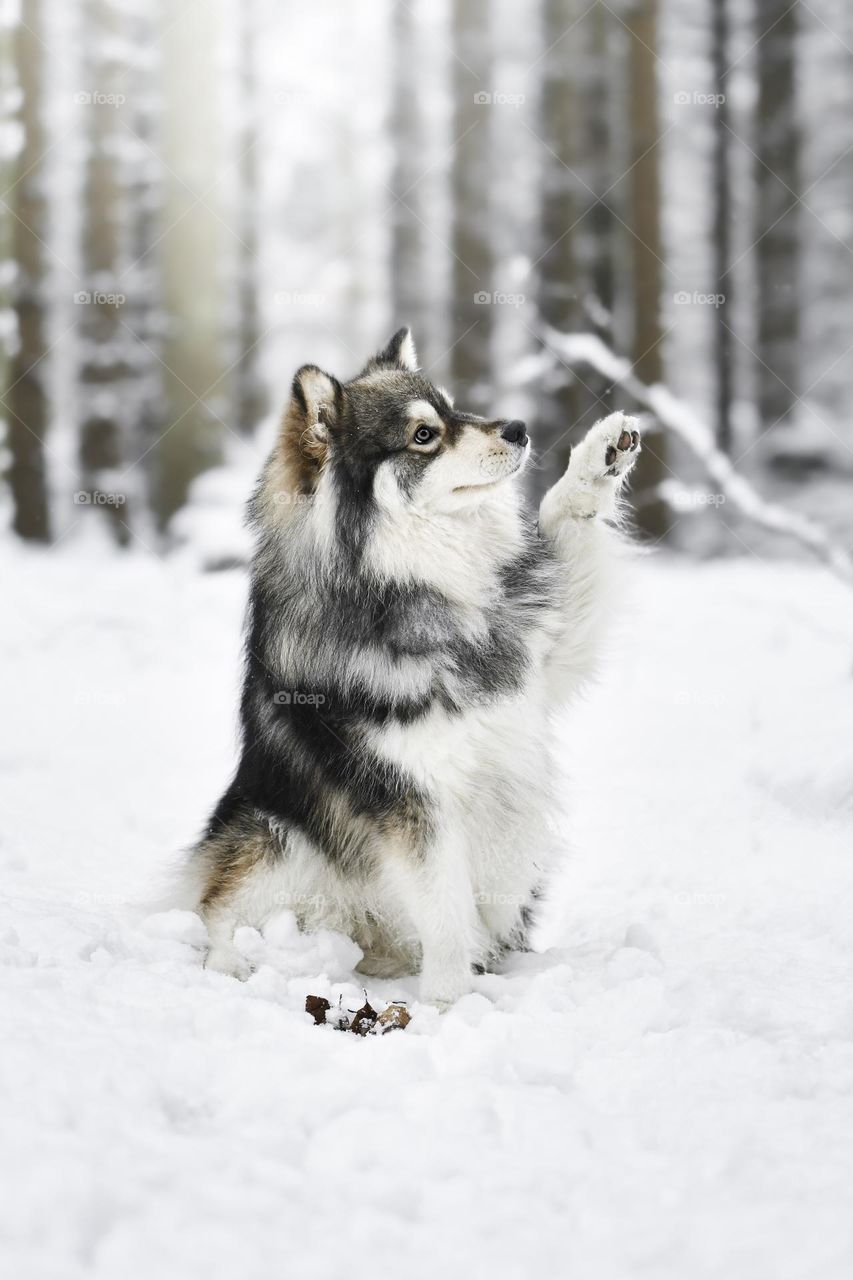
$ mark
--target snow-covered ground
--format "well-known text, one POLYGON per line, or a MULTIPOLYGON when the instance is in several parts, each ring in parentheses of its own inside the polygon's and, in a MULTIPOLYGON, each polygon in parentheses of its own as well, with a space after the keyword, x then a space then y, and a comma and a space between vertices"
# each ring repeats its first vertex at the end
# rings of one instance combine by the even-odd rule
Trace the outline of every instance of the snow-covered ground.
MULTIPOLYGON (((141 556, 90 558, 59 552, 5 555, 0 866, 0 1057, 3 1273, 19 1280, 256 1280, 386 1276, 612 1280, 841 1280, 853 1265, 853 921, 853 598, 818 569, 746 562, 704 567, 647 561, 636 564, 633 603, 602 682, 565 722, 567 862, 536 954, 514 959, 505 974, 476 979, 477 992, 442 1016, 415 1003, 408 1031, 365 1040, 313 1026, 302 1008, 306 993, 357 996, 354 946, 335 936, 299 937, 285 916, 263 938, 243 937, 260 966, 246 986, 202 969, 202 924, 187 913, 145 915, 134 904, 153 894, 176 849, 191 839, 231 768, 243 579, 237 571, 208 575, 141 556)), ((371 986, 377 999, 416 997, 410 982, 371 986)))

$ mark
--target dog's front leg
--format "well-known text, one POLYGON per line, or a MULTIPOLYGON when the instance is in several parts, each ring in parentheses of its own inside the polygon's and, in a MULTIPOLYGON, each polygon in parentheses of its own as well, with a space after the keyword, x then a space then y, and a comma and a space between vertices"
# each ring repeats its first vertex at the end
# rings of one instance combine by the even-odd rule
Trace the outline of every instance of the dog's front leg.
POLYGON ((618 411, 596 423, 573 451, 566 472, 541 501, 539 526, 541 536, 551 544, 566 571, 563 587, 567 619, 549 660, 551 695, 564 702, 594 670, 602 627, 608 612, 608 603, 613 594, 617 537, 606 521, 618 516, 621 486, 639 455, 640 440, 637 420, 618 411))
POLYGON ((420 994, 422 1001, 446 1008, 471 990, 472 965, 485 946, 484 931, 477 912, 465 850, 461 841, 447 833, 436 836, 420 855, 408 851, 396 854, 388 870, 394 889, 413 927, 422 951, 420 994))

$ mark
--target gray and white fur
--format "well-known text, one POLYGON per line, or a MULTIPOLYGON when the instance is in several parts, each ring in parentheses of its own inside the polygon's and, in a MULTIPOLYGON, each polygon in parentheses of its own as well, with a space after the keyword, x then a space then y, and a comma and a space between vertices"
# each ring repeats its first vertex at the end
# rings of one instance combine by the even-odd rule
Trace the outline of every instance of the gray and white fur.
POLYGON ((298 370, 279 436, 249 507, 256 540, 247 631, 240 763, 188 865, 195 899, 208 927, 210 968, 244 978, 249 967, 232 940, 238 925, 262 926, 276 911, 292 909, 304 929, 327 927, 349 934, 365 952, 359 971, 386 977, 420 970, 421 998, 445 1007, 469 990, 474 967, 492 964, 506 948, 525 947, 533 910, 545 887, 553 810, 550 721, 594 670, 618 546, 613 527, 623 481, 639 455, 636 422, 617 412, 595 425, 573 453, 566 473, 542 500, 538 523, 525 511, 517 481, 531 449, 524 424, 460 412, 446 393, 419 374, 411 335, 403 328, 358 376, 345 384, 312 365, 298 370))

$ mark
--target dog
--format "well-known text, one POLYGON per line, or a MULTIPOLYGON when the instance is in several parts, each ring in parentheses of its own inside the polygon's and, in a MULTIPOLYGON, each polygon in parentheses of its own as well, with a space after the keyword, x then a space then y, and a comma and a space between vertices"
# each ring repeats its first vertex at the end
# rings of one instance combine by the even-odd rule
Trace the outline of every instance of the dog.
POLYGON ((309 364, 297 371, 278 438, 248 507, 256 540, 246 632, 240 764, 188 861, 194 903, 208 926, 210 969, 245 979, 251 967, 233 943, 236 926, 262 926, 274 913, 290 908, 303 929, 329 928, 349 935, 364 952, 358 971, 381 978, 419 971, 421 999, 445 1008, 470 990, 473 971, 491 966, 508 950, 524 948, 546 883, 554 806, 549 722, 594 670, 617 553, 620 492, 641 448, 635 420, 616 412, 596 424, 572 453, 567 471, 542 500, 537 523, 525 509, 518 481, 532 449, 524 423, 461 412, 448 394, 420 373, 411 333, 405 327, 347 383, 309 364))

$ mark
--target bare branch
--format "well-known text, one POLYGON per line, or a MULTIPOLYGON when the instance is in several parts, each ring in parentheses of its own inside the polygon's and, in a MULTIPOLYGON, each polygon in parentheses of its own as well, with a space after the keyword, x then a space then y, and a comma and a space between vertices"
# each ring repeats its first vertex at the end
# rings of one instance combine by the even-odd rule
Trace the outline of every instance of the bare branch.
POLYGON ((833 542, 823 527, 810 519, 764 499, 742 475, 736 471, 729 457, 718 449, 711 431, 692 409, 661 384, 647 385, 633 374, 630 362, 612 351, 594 334, 563 334, 545 325, 540 325, 541 336, 551 354, 569 367, 584 366, 591 367, 625 390, 637 404, 649 410, 665 428, 674 432, 688 445, 725 496, 745 518, 770 531, 790 537, 804 546, 847 583, 853 585, 853 558, 844 548, 833 542))

